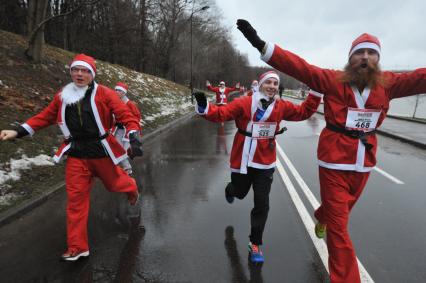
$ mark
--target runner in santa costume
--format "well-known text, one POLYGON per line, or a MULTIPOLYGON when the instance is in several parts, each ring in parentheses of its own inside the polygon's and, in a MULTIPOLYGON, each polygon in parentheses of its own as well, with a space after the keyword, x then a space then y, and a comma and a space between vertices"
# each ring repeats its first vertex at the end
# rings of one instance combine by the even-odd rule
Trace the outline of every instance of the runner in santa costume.
POLYGON ((221 107, 208 103, 203 92, 193 93, 197 101, 196 111, 206 119, 213 122, 221 122, 234 120, 238 130, 235 136, 230 157, 231 179, 225 190, 226 200, 231 204, 235 197, 242 199, 246 196, 252 185, 254 193, 254 207, 251 212, 251 230, 249 247, 250 259, 253 263, 263 262, 264 258, 259 247, 262 243, 262 237, 269 210, 269 196, 276 160, 275 136, 284 131, 279 129, 279 125, 282 120, 293 121, 299 121, 307 119, 315 113, 321 101, 321 95, 314 92, 299 106, 283 100, 274 98, 278 92, 279 76, 275 71, 269 71, 260 76, 259 83, 259 89, 255 89, 253 95, 237 98, 230 103, 221 107))
POLYGON ((228 96, 230 92, 236 91, 239 90, 239 83, 234 87, 227 87, 225 86, 225 82, 223 81, 220 82, 218 87, 212 87, 209 81, 206 81, 206 85, 208 90, 215 92, 216 96, 216 104, 219 105, 223 105, 227 104, 228 100, 228 96))
POLYGON ((258 89, 258 82, 257 80, 253 80, 251 84, 251 86, 250 90, 247 91, 246 95, 248 96, 252 96, 253 94, 253 89, 258 89))
MULTIPOLYGON (((141 115, 140 111, 135 103, 129 100, 127 96, 128 89, 128 85, 122 82, 118 82, 114 88, 116 92, 120 98, 126 105, 131 114, 135 116, 138 121, 141 121, 141 115)), ((112 131, 113 134, 117 140, 123 147, 126 151, 129 150, 130 146, 129 140, 125 137, 126 131, 125 126, 121 123, 117 122, 114 127, 112 131)), ((128 158, 121 161, 120 165, 129 175, 132 174, 132 168, 128 158)), ((139 128, 139 132, 141 133, 141 128, 139 128)))
POLYGON ((311 88, 324 94, 324 104, 326 127, 321 133, 318 146, 319 173, 322 205, 315 212, 315 216, 318 220, 315 231, 319 238, 326 236, 329 255, 329 268, 331 282, 361 282, 355 253, 347 229, 350 211, 360 196, 371 171, 376 164, 377 141, 375 131, 382 123, 388 110, 391 99, 414 95, 426 92, 426 69, 422 68, 406 73, 395 73, 380 70, 379 63, 381 48, 378 38, 365 33, 354 40, 350 49, 347 64, 343 71, 324 69, 311 65, 298 56, 273 44, 265 44, 246 20, 237 20, 237 26, 244 35, 262 54, 262 59, 270 65, 304 83, 311 88))
POLYGON ((132 154, 138 155, 140 144, 138 120, 128 110, 113 90, 98 84, 94 80, 96 72, 95 60, 91 57, 83 54, 75 56, 70 66, 70 71, 72 82, 63 87, 54 97, 53 101, 40 113, 34 116, 15 130, 3 130, 0 134, 0 140, 19 138, 28 135, 32 135, 37 131, 50 125, 58 124, 65 138, 64 142, 54 156, 54 161, 59 162, 63 155, 67 154, 65 173, 67 197, 67 240, 68 250, 60 257, 64 260, 72 261, 89 256, 87 225, 89 209, 90 190, 94 177, 99 177, 109 191, 127 193, 130 204, 135 205, 139 196, 135 180, 128 176, 125 171, 116 164, 127 158, 126 152, 113 136, 108 134, 113 125, 113 115, 126 126, 126 136, 130 139, 132 154))

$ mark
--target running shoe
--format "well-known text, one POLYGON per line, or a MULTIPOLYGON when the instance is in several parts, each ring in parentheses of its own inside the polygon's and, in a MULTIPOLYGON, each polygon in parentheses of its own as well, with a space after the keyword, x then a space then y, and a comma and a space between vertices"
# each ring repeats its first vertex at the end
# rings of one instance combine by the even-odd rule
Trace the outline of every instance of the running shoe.
POLYGON ((76 261, 81 257, 85 258, 89 256, 89 250, 84 251, 72 249, 68 249, 61 257, 61 260, 66 261, 76 261))
POLYGON ((226 201, 230 204, 234 202, 234 198, 235 198, 232 192, 232 184, 231 182, 229 183, 228 184, 225 189, 225 195, 226 201))
POLYGON ((319 222, 317 222, 315 226, 315 233, 317 237, 318 238, 323 239, 325 237, 326 233, 326 225, 319 222))
POLYGON ((251 262, 256 264, 257 263, 262 263, 264 262, 264 258, 263 254, 258 245, 252 244, 251 241, 248 245, 249 253, 249 257, 251 262))

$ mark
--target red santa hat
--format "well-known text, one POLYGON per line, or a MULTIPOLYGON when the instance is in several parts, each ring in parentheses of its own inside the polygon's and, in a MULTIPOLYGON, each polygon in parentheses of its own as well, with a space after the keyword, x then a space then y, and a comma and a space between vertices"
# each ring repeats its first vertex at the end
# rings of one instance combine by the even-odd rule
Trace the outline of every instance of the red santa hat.
POLYGON ((126 94, 128 90, 128 85, 122 82, 117 82, 116 87, 115 85, 115 90, 118 91, 118 90, 124 92, 126 94))
POLYGON ((258 84, 259 86, 260 87, 267 79, 274 78, 279 81, 278 82, 279 84, 280 80, 280 79, 278 74, 274 71, 270 71, 266 72, 261 75, 260 75, 258 84))
POLYGON ((220 81, 219 85, 225 85, 225 82, 224 81, 220 81))
POLYGON ((94 79, 96 72, 96 65, 95 60, 93 57, 83 54, 79 54, 75 56, 70 66, 70 68, 74 67, 75 66, 81 66, 85 67, 90 70, 91 73, 94 79))
POLYGON ((380 57, 381 48, 380 43, 377 37, 369 34, 367 33, 363 33, 352 42, 352 44, 351 48, 349 52, 349 57, 348 55, 349 59, 355 51, 360 49, 369 48, 367 49, 372 49, 378 52, 378 53, 380 57))

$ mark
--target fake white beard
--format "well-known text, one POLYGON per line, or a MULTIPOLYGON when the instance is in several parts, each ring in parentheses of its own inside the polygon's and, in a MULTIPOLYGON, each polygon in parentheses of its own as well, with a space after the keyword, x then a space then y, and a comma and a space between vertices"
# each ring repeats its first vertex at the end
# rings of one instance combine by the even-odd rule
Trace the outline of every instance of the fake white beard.
POLYGON ((84 96, 88 88, 88 86, 80 87, 76 86, 73 82, 68 84, 62 89, 61 96, 62 101, 67 105, 73 104, 76 103, 81 100, 84 96))

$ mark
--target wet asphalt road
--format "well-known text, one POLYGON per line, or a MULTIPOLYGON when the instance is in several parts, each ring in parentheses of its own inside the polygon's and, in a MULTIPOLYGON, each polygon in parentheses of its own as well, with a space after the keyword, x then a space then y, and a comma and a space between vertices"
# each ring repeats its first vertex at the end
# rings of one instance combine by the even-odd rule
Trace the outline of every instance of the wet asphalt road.
MULTIPOLYGON (((65 248, 65 192, 59 193, 47 202, 15 222, 0 228, 0 282, 325 282, 326 271, 291 200, 279 174, 275 173, 271 193, 270 213, 264 236, 264 252, 266 261, 263 266, 248 265, 247 250, 249 227, 249 214, 252 207, 252 192, 244 200, 228 205, 224 199, 224 188, 230 177, 228 162, 235 128, 232 122, 223 126, 195 118, 189 122, 145 144, 145 157, 135 162, 135 175, 140 186, 143 198, 141 207, 132 208, 127 205, 125 196, 106 192, 99 183, 93 188, 89 224, 91 252, 90 259, 75 263, 60 263, 58 258, 65 248)), ((426 152, 384 137, 379 137, 378 167, 405 182, 400 185, 374 171, 361 199, 352 212, 350 231, 359 259, 375 282, 426 282, 425 259, 426 253, 425 184, 426 152)), ((318 175, 315 155, 318 135, 324 124, 322 116, 317 115, 310 120, 297 123, 287 123, 288 131, 278 138, 281 146, 319 201, 318 175)), ((312 214, 313 209, 296 186, 308 211, 312 214)))

